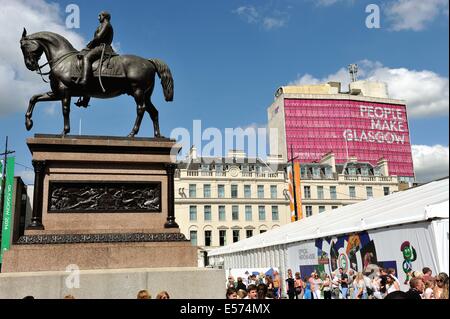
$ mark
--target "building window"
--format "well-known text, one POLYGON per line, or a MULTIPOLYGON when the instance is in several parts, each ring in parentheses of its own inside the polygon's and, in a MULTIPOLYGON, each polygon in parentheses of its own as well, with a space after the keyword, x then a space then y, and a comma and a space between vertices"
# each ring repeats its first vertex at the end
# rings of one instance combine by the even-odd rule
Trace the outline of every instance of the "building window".
POLYGON ((262 234, 266 232, 268 230, 261 229, 260 232, 260 234, 262 234))
POLYGON ((339 207, 337 206, 332 206, 332 210, 337 209, 339 207))
POLYGON ((238 198, 238 185, 231 185, 231 198, 238 198))
POLYGON ((336 186, 330 186, 330 198, 334 200, 338 199, 337 198, 337 195, 336 186))
POLYGON ((373 188, 369 186, 367 188, 366 186, 367 197, 368 199, 373 198, 373 188))
POLYGON ((219 206, 219 221, 225 221, 226 219, 226 215, 225 206, 219 206))
POLYGON ((240 240, 240 230, 233 230, 233 243, 234 243, 240 240))
POLYGON ((317 195, 318 199, 324 199, 324 187, 322 186, 317 186, 317 195))
POLYGON ((377 167, 375 167, 374 170, 374 176, 381 176, 381 169, 377 167))
POLYGON ((211 196, 211 186, 210 184, 206 184, 205 183, 203 192, 204 194, 204 198, 210 198, 211 196))
POLYGON ((216 172, 223 172, 223 165, 221 164, 216 164, 215 167, 216 172))
POLYGON ((306 217, 308 217, 312 216, 312 206, 307 206, 305 207, 306 213, 306 217))
POLYGON ((356 190, 355 186, 349 186, 349 195, 351 199, 356 198, 356 190))
POLYGON ((265 221, 266 219, 265 210, 265 206, 260 206, 258 207, 259 217, 259 221, 265 221))
POLYGON ((239 206, 232 206, 232 220, 234 221, 238 221, 239 219, 239 206))
POLYGON ((307 199, 311 199, 311 187, 309 186, 304 186, 304 198, 307 199))
POLYGON ((189 184, 189 197, 192 198, 196 198, 196 184, 189 184))
POLYGON ((211 221, 211 206, 207 205, 209 206, 204 206, 204 220, 207 221, 211 221))
POLYGON ((218 198, 224 198, 225 196, 225 186, 223 185, 218 185, 218 198))
POLYGON ((251 185, 244 185, 244 197, 247 198, 251 198, 251 185))
POLYGON ((191 221, 197 221, 197 207, 195 206, 190 206, 189 215, 190 222, 191 221))
POLYGON ((264 197, 264 185, 258 185, 257 187, 258 197, 259 199, 263 199, 264 197))
POLYGON ((277 197, 277 185, 271 185, 270 188, 271 195, 271 199, 276 199, 277 197))
POLYGON ((208 230, 206 230, 205 233, 205 245, 206 247, 210 247, 211 246, 212 238, 212 231, 208 230))
POLYGON ((333 172, 331 167, 325 167, 325 175, 327 179, 332 179, 333 177, 333 172))
POLYGON ((305 167, 301 167, 301 179, 307 179, 308 175, 307 177, 307 169, 305 167))
POLYGON ((253 230, 246 230, 246 238, 249 238, 253 236, 253 230))
POLYGON ((356 173, 356 168, 354 167, 349 167, 348 170, 348 174, 351 175, 356 175, 357 171, 356 173))
POLYGON ((314 167, 312 168, 313 174, 313 178, 316 179, 320 179, 321 175, 320 177, 321 174, 320 173, 320 168, 318 167, 314 167))
POLYGON ((361 170, 361 175, 364 176, 369 176, 369 168, 367 167, 362 167, 361 170))
POLYGON ((272 206, 272 221, 279 221, 279 217, 278 206, 272 206))
POLYGON ((319 206, 319 213, 321 213, 325 211, 325 206, 319 206))
POLYGON ((246 206, 245 207, 245 220, 248 221, 252 221, 252 206, 248 206, 250 205, 246 206))
POLYGON ((384 195, 385 196, 389 195, 390 193, 390 188, 388 187, 383 187, 384 195))
POLYGON ((219 245, 221 246, 225 246, 226 244, 226 230, 219 230, 219 245))
POLYGON ((193 246, 197 246, 197 231, 190 231, 190 239, 191 243, 193 246))

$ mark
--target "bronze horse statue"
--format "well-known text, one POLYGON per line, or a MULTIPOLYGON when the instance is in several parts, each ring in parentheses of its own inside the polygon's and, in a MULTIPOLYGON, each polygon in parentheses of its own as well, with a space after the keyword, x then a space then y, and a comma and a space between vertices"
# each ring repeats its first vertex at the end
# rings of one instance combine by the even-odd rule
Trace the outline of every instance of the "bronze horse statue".
MULTIPOLYGON (((61 101, 64 120, 64 128, 62 133, 63 137, 70 132, 70 105, 72 97, 112 98, 124 94, 133 95, 137 106, 137 115, 134 126, 128 137, 133 137, 138 133, 144 113, 148 112, 153 122, 154 130, 154 137, 161 137, 157 110, 150 100, 154 87, 156 73, 160 77, 166 101, 173 101, 173 79, 169 67, 162 61, 158 59, 146 59, 132 55, 110 56, 110 61, 115 60, 112 67, 121 69, 116 74, 122 73, 121 76, 105 76, 98 81, 93 77, 86 87, 78 85, 74 79, 74 71, 79 63, 78 51, 71 45, 69 41, 60 35, 50 32, 40 32, 28 35, 25 28, 20 43, 26 67, 30 70, 43 74, 39 65, 39 58, 45 53, 50 69, 49 75, 51 92, 34 95, 30 100, 25 117, 25 124, 28 131, 33 127, 32 115, 34 107, 37 102, 50 101, 61 101), (102 90, 104 85, 106 91, 102 90)), ((98 72, 102 73, 102 63, 98 63, 98 72)), ((110 73, 114 74, 114 70, 110 73)))

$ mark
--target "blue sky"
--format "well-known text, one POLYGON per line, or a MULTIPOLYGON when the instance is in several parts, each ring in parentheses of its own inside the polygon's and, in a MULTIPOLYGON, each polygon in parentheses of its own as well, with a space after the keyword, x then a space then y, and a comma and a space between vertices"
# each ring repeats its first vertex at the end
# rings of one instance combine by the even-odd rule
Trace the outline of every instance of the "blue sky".
MULTIPOLYGON (((222 130, 229 127, 263 126, 267 121, 266 109, 272 103, 274 93, 279 86, 291 83, 303 83, 310 78, 316 81, 332 78, 343 79, 343 71, 349 63, 360 63, 364 75, 401 84, 393 92, 395 97, 407 100, 412 144, 429 148, 417 148, 415 156, 420 159, 416 168, 435 173, 438 165, 447 163, 446 171, 439 170, 439 175, 448 175, 448 100, 449 45, 448 40, 448 1, 430 0, 427 5, 417 0, 368 1, 348 0, 252 0, 215 0, 115 1, 90 1, 78 0, 53 2, 41 0, 0 0, 3 10, 3 19, 10 28, 1 28, 0 39, 4 44, 17 38, 17 48, 0 49, 0 85, 8 79, 5 67, 13 64, 12 80, 34 83, 23 90, 11 88, 0 90, 0 146, 8 134, 11 148, 17 151, 17 162, 31 168, 31 157, 24 141, 36 133, 56 134, 62 132, 62 117, 59 104, 43 103, 37 105, 34 114, 34 129, 30 132, 25 131, 24 118, 28 98, 46 88, 37 75, 29 72, 13 53, 18 50, 18 40, 24 25, 30 33, 42 31, 48 26, 71 34, 80 45, 89 42, 98 23, 97 16, 102 9, 111 12, 115 36, 114 43, 121 53, 129 53, 151 58, 162 58, 170 67, 175 79, 175 100, 171 104, 163 101, 161 86, 157 84, 152 100, 159 111, 162 134, 168 136, 175 127, 184 127, 190 130, 194 119, 202 119, 202 127, 216 127, 222 130), (64 30, 65 8, 71 3, 80 6, 80 29, 64 30), (379 5, 381 12, 381 29, 368 29, 365 24, 366 6, 371 3, 379 5), (23 93, 24 98, 12 99, 7 96, 23 93), (24 13, 22 17, 14 17, 13 10, 24 13), (432 168, 427 166, 429 161, 434 163, 432 168), (27 90, 35 87, 29 95, 27 90)), ((135 103, 128 95, 112 100, 93 100, 89 109, 80 109, 73 105, 71 113, 72 134, 78 134, 80 119, 83 135, 104 135, 127 136, 135 120, 135 103)), ((152 136, 151 120, 146 116, 141 127, 140 137, 152 136)), ((26 171, 25 167, 17 166, 16 171, 26 171)))

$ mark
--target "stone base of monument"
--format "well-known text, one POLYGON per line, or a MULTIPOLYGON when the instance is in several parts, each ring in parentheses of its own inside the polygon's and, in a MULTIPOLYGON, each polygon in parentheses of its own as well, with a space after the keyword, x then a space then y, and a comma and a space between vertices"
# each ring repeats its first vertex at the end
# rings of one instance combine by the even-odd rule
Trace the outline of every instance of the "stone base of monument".
POLYGON ((83 270, 90 269, 145 268, 160 267, 195 267, 197 263, 197 250, 181 233, 175 221, 174 200, 174 177, 176 156, 180 149, 173 140, 165 139, 102 137, 36 135, 26 141, 32 154, 35 176, 32 220, 24 234, 4 253, 2 272, 64 271, 68 265, 75 265, 83 270))
POLYGON ((78 277, 76 272, 57 272, 21 273, 12 273, 0 274, 0 299, 19 299, 31 295, 39 299, 60 299, 67 295, 72 295, 77 299, 135 299, 139 290, 145 289, 149 291, 153 300, 160 291, 167 291, 172 299, 225 299, 225 271, 216 269, 186 268, 177 268, 127 269, 103 270, 92 270, 80 271, 78 277))

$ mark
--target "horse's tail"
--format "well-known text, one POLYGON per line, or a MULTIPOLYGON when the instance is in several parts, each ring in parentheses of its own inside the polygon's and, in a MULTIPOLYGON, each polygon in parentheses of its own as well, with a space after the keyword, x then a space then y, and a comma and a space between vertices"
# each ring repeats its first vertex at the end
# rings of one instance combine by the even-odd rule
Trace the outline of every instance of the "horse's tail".
POLYGON ((161 85, 162 85, 165 98, 166 101, 173 101, 174 90, 174 86, 173 79, 171 72, 167 64, 164 62, 158 59, 149 59, 149 60, 156 68, 157 73, 161 80, 161 85))

